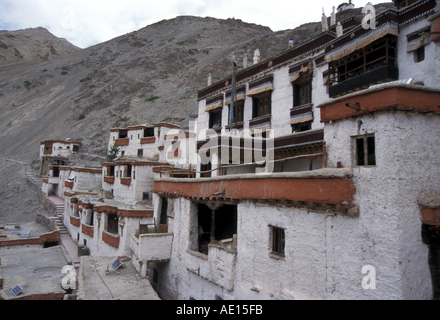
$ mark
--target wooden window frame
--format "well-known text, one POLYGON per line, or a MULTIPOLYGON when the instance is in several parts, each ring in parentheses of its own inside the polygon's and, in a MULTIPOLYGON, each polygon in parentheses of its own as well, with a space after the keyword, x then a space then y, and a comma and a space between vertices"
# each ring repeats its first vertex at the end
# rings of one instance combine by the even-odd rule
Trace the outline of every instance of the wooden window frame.
POLYGON ((272 91, 269 91, 253 96, 252 100, 253 102, 253 109, 252 111, 253 119, 267 115, 271 115, 271 109, 272 91), (267 99, 267 106, 262 105, 261 107, 260 102, 265 102, 263 101, 267 99))
POLYGON ((220 128, 221 127, 222 119, 222 109, 218 108, 220 109, 213 110, 209 112, 209 128, 214 129, 220 128))
POLYGON ((275 255, 278 256, 284 257, 285 255, 285 229, 280 227, 270 225, 271 235, 271 251, 270 253, 275 255))
POLYGON ((354 149, 353 147, 354 153, 354 162, 355 166, 362 167, 372 167, 376 166, 376 140, 374 134, 367 134, 353 137, 354 149))

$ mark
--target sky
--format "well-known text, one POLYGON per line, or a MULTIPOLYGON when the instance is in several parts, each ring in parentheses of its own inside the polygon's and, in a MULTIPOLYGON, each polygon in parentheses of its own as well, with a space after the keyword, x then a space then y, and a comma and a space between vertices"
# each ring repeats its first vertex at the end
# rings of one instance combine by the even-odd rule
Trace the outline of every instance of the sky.
MULTIPOLYGON (((298 1, 276 0, 165 0, 128 0, 122 1, 106 0, 0 0, 0 30, 15 30, 39 27, 44 27, 57 37, 65 38, 73 44, 81 48, 85 48, 142 28, 165 19, 171 19, 181 15, 189 15, 203 17, 212 17, 221 19, 236 18, 248 23, 253 23, 269 27, 274 31, 293 29, 305 23, 320 21, 323 7, 326 14, 330 15, 333 6, 337 6, 346 0, 337 1, 333 0, 306 0, 298 1)), ((362 7, 366 5, 368 0, 352 0, 356 7, 362 7)), ((379 1, 369 0, 372 4, 376 4, 391 1, 385 0, 379 1)))

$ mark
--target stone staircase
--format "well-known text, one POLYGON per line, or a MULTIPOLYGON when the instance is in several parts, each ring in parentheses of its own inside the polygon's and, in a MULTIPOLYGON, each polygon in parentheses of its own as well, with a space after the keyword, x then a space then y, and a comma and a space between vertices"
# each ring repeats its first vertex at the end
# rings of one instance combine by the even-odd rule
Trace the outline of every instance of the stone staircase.
POLYGON ((68 231, 66 227, 63 222, 64 212, 64 204, 55 204, 56 208, 56 216, 54 217, 50 217, 50 219, 54 221, 58 226, 61 234, 68 234, 68 231))
MULTIPOLYGON (((63 222, 64 204, 64 203, 63 199, 61 199, 54 195, 49 195, 49 200, 55 205, 56 209, 56 215, 52 217, 48 217, 54 221, 59 228, 61 234, 68 234, 68 231, 63 222)), ((41 191, 42 185, 42 179, 41 179, 37 177, 33 174, 31 166, 29 164, 25 164, 25 170, 26 176, 36 184, 40 189, 41 191)))

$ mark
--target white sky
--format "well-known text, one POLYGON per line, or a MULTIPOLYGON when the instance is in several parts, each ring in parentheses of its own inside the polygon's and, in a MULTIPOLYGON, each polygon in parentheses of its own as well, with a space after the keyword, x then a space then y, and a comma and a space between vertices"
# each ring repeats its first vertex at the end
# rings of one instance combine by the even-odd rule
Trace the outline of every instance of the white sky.
MULTIPOLYGON (((221 19, 234 18, 250 23, 254 23, 269 27, 274 31, 293 29, 304 23, 320 21, 323 7, 327 15, 331 14, 332 8, 347 0, 305 0, 301 1, 273 0, 162 0, 128 0, 122 1, 106 0, 0 0, 0 30, 15 30, 42 26, 58 37, 65 38, 76 46, 83 48, 112 39, 116 37, 139 29, 164 19, 171 19, 180 15, 190 15, 204 17, 212 17, 221 19)), ((363 7, 369 0, 354 0, 355 7, 363 7)), ((370 0, 371 4, 375 4, 392 1, 384 0, 380 1, 370 0)))

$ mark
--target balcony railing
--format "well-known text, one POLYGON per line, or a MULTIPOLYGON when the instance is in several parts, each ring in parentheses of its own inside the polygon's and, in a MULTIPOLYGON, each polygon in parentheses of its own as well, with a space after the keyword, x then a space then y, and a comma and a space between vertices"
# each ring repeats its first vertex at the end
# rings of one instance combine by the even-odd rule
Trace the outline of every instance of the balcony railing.
POLYGON ((119 246, 119 241, 120 239, 118 234, 113 234, 104 230, 102 233, 102 241, 106 243, 115 248, 118 248, 119 246))
POLYGON ((48 177, 48 183, 51 184, 59 184, 59 177, 48 177))
POLYGON ((130 186, 131 184, 131 178, 129 177, 121 177, 120 179, 120 183, 124 185, 130 186))
POLYGON ((141 138, 141 144, 154 144, 156 142, 156 138, 154 137, 144 137, 146 138, 141 138))
POLYGON ((81 224, 80 217, 70 216, 70 224, 75 225, 73 226, 79 227, 81 224))
POLYGON ((381 82, 385 82, 389 81, 398 80, 399 74, 398 67, 391 65, 385 65, 376 69, 359 75, 352 78, 348 81, 345 81, 338 84, 332 85, 329 89, 329 96, 333 98, 343 94, 348 93, 354 91, 358 89, 366 88, 371 85, 381 82))
POLYGON ((137 236, 134 234, 131 235, 130 246, 131 249, 139 260, 143 260, 151 262, 156 261, 169 261, 171 258, 171 250, 173 238, 173 233, 148 233, 146 234, 141 234, 137 236))
POLYGON ((116 139, 115 141, 115 145, 118 146, 128 146, 129 144, 129 138, 123 138, 119 139, 116 139))
POLYGON ((191 272, 230 291, 234 289, 236 263, 237 255, 236 251, 226 249, 219 245, 214 244, 210 244, 208 256, 199 252, 191 250, 187 250, 186 261, 186 268, 191 272))
POLYGON ((91 237, 95 236, 94 235, 94 227, 90 225, 88 225, 82 224, 81 227, 81 231, 82 233, 91 237))
POLYGON ((113 176, 104 176, 104 182, 111 184, 113 184, 115 179, 115 177, 113 176))

